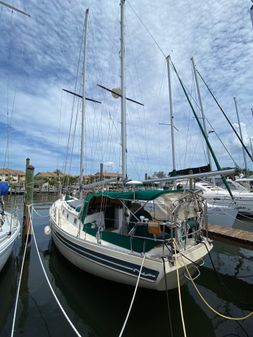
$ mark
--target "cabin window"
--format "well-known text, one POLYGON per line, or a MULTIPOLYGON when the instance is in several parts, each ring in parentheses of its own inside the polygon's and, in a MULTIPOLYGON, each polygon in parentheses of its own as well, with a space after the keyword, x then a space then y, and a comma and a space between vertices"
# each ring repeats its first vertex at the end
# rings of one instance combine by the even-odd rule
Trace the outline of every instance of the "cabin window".
POLYGON ((74 224, 77 224, 77 219, 75 217, 74 222, 74 224))

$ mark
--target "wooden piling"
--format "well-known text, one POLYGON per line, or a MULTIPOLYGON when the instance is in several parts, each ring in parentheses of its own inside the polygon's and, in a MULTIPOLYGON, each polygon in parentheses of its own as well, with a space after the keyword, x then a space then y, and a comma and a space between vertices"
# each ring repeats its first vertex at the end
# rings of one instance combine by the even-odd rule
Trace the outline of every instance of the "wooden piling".
POLYGON ((24 206, 23 227, 23 240, 26 240, 27 234, 29 237, 29 242, 31 238, 31 217, 33 198, 34 177, 34 167, 30 164, 30 160, 28 157, 26 160, 26 165, 25 186, 24 206))

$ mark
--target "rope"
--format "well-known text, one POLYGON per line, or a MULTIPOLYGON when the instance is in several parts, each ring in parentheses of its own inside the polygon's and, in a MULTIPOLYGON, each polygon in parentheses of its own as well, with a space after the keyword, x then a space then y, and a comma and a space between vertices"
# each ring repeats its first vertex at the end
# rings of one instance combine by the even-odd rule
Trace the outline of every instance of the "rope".
POLYGON ((37 215, 41 217, 47 217, 50 215, 42 215, 38 213, 34 207, 32 209, 35 213, 37 215))
POLYGON ((166 291, 166 297, 168 313, 169 318, 170 330, 171 337, 175 337, 174 336, 172 325, 171 311, 170 307, 170 303, 168 293, 168 289, 166 273, 165 266, 165 262, 164 257, 162 257, 163 265, 164 275, 166 291))
POLYGON ((54 291, 49 280, 43 264, 39 251, 35 234, 33 226, 31 221, 31 225, 34 242, 36 250, 39 260, 41 267, 47 282, 50 289, 57 303, 66 319, 78 337, 81 337, 81 335, 75 327, 73 323, 71 321, 61 304, 54 291))
MULTIPOLYGON (((249 309, 247 310, 252 310, 252 303, 248 303, 236 300, 238 299, 234 297, 234 292, 229 289, 218 272, 215 266, 210 252, 207 246, 206 242, 203 241, 200 243, 204 244, 205 247, 208 253, 209 258, 213 269, 216 275, 217 279, 223 288, 227 298, 232 297, 234 301, 240 305, 247 306, 249 309), (249 307, 251 306, 251 308, 249 307)), ((238 278, 245 278, 252 277, 253 275, 241 275, 243 276, 237 275, 238 278)))
MULTIPOLYGON (((27 235, 25 244, 23 256, 22 261, 19 278, 18 283, 17 291, 16 295, 14 311, 13 318, 11 333, 11 337, 13 337, 14 333, 15 324, 16 320, 17 309, 19 296, 21 283, 22 279, 24 265, 27 248, 29 239, 29 235, 27 235)), ((31 205, 28 205, 29 216, 29 220, 28 234, 30 231, 31 222, 30 213, 30 209, 31 205)))
POLYGON ((176 270, 177 276, 178 294, 180 307, 180 311, 182 324, 184 335, 184 337, 187 337, 185 325, 184 319, 184 315, 183 311, 182 302, 181 290, 180 286, 179 271, 178 263, 176 251, 176 243, 174 239, 173 242, 175 253, 174 255, 175 257, 176 270))
POLYGON ((121 337, 123 333, 127 322, 130 314, 135 297, 137 290, 141 274, 145 259, 145 254, 144 254, 142 262, 139 273, 136 284, 132 299, 130 304, 128 312, 123 325, 121 331, 119 335, 119 337, 121 337))
MULTIPOLYGON (((197 287, 193 279, 192 278, 188 268, 184 261, 183 257, 182 256, 180 252, 180 254, 181 258, 183 262, 188 275, 190 280, 192 283, 196 291, 202 300, 206 305, 209 309, 219 316, 225 319, 230 320, 238 321, 247 319, 248 318, 253 315, 253 312, 251 312, 247 315, 240 317, 233 317, 227 316, 219 312, 210 305, 205 299, 197 287)), ((176 242, 174 241, 175 246, 176 246, 176 242)))

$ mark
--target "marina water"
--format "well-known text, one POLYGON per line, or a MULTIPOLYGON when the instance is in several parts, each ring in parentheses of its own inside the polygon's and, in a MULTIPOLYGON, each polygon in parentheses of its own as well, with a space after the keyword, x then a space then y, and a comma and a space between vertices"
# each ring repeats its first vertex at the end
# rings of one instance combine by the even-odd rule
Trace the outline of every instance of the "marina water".
MULTIPOLYGON (((33 212, 33 225, 41 257, 49 279, 56 294, 69 317, 83 337, 118 337, 129 308, 134 288, 113 283, 97 278, 78 269, 68 262, 57 250, 50 237, 44 234, 44 228, 49 222, 48 212, 51 202, 57 199, 56 195, 41 194, 34 197, 35 207, 36 212, 33 212)), ((253 310, 253 251, 215 241, 210 257, 206 256, 204 266, 200 267, 201 274, 196 281, 197 286, 208 303, 218 311, 228 316, 241 317, 253 310)), ((72 337, 77 336, 63 315, 50 290, 46 281, 32 239, 25 263, 16 318, 14 336, 59 337, 72 337)), ((171 336, 169 315, 171 316, 173 337, 181 337, 183 334, 177 289, 168 292, 169 304, 165 293, 139 289, 123 334, 124 337, 149 337, 171 336)), ((231 336, 249 337, 253 336, 253 317, 243 321, 233 321, 220 318, 207 307, 196 292, 189 280, 181 289, 185 323, 188 337, 227 337, 231 336)), ((22 257, 20 239, 16 244, 14 251, 10 259, 0 274, 0 337, 10 337, 18 278, 22 257)), ((21 221, 23 206, 23 196, 9 196, 6 202, 6 209, 16 203, 20 210, 19 215, 21 221)), ((238 219, 234 227, 246 230, 253 231, 253 219, 238 219)))

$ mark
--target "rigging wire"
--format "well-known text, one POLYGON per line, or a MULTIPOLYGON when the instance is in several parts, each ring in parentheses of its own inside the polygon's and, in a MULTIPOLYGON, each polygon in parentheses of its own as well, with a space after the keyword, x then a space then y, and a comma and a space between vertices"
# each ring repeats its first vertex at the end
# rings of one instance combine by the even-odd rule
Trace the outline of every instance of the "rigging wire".
MULTIPOLYGON (((115 132, 119 134, 119 128, 115 125, 116 119, 111 116, 111 108, 114 104, 107 104, 107 100, 104 92, 103 95, 105 103, 99 113, 97 109, 93 108, 93 114, 91 114, 92 119, 87 120, 91 123, 90 131, 87 136, 89 137, 87 144, 89 144, 90 157, 95 159, 97 163, 100 157, 100 162, 109 161, 115 162, 115 158, 119 158, 119 146, 118 142, 112 142, 115 137, 115 132), (108 121, 108 117, 109 115, 109 124, 108 121)), ((113 72, 109 71, 104 74, 99 66, 99 63, 95 61, 97 57, 96 43, 91 43, 89 50, 92 55, 93 56, 89 58, 93 60, 92 64, 94 81, 92 77, 92 81, 100 82, 102 77, 106 83, 114 83, 113 86, 117 86, 115 76, 113 72)), ((108 34, 107 37, 113 47, 112 55, 118 55, 118 39, 116 34, 108 34)), ((94 21, 93 17, 91 17, 90 24, 90 32, 92 37, 92 41, 96 41, 94 26, 97 30, 98 23, 94 21)), ((112 22, 112 31, 117 30, 119 17, 112 22)), ((108 67, 112 67, 112 63, 115 69, 115 64, 113 64, 113 58, 108 57, 109 63, 108 67)), ((116 10, 117 6, 115 2, 113 10, 116 10)), ((119 68, 116 63, 117 71, 119 68)))
POLYGON ((81 101, 79 99, 76 104, 76 112, 75 117, 74 128, 70 148, 70 153, 69 168, 68 170, 70 174, 72 167, 73 156, 75 143, 76 136, 75 138, 77 128, 79 112, 79 108, 78 105, 81 105, 81 101))
POLYGON ((166 58, 166 56, 164 52, 152 34, 143 21, 137 13, 133 7, 130 3, 129 0, 127 3, 137 18, 145 29, 155 44, 156 46, 164 57, 166 58))
MULTIPOLYGON (((199 130, 198 135, 199 133, 202 149, 205 158, 205 162, 209 163, 208 162, 208 156, 206 147, 205 140, 202 136, 201 134, 201 130, 199 130)), ((199 104, 197 104, 197 97, 196 99, 197 93, 197 85, 194 79, 194 72, 193 67, 191 67, 192 77, 192 81, 194 88, 193 90, 195 95, 194 100, 195 103, 198 109, 201 110, 199 104)), ((199 119, 202 120, 202 126, 204 125, 204 121, 201 113, 201 116, 198 116, 199 119)), ((192 95, 189 89, 187 91, 191 98, 192 97, 193 99, 193 93, 192 95)))
MULTIPOLYGON (((63 91, 61 91, 60 100, 60 105, 59 118, 58 135, 57 144, 58 148, 61 142, 61 137, 62 133, 61 135, 62 125, 62 107, 63 95, 63 91)), ((59 151, 57 154, 57 161, 56 165, 58 171, 59 168, 59 151)))
POLYGON ((232 156, 231 154, 218 134, 214 129, 212 125, 209 120, 205 117, 205 118, 209 125, 212 129, 212 133, 213 131, 221 143, 224 147, 225 151, 226 151, 230 158, 233 162, 236 167, 240 167, 239 166, 232 156))
POLYGON ((252 156, 243 142, 241 138, 230 121, 228 117, 223 109, 216 98, 211 90, 198 70, 196 69, 197 72, 199 76, 203 82, 209 92, 216 103, 226 119, 233 130, 238 139, 251 160, 253 161, 253 157, 252 156))
MULTIPOLYGON (((166 58, 166 56, 164 52, 159 44, 143 21, 139 16, 132 6, 128 0, 128 4, 136 16, 137 18, 145 29, 162 55, 166 58)), ((214 96, 205 82, 198 70, 196 68, 197 72, 205 84, 211 94, 215 100, 220 109, 224 112, 223 110, 214 96)), ((197 104, 196 101, 189 92, 189 90, 185 87, 186 90, 190 97, 194 99, 195 104, 197 104)), ((241 141, 239 136, 238 134, 232 125, 230 124, 240 141, 241 141)), ((252 156, 249 153, 249 152, 246 147, 245 151, 246 150, 252 160, 253 160, 252 156)), ((228 151, 227 150, 224 144, 222 143, 226 151, 228 151)), ((174 66, 172 62, 171 60, 171 62, 174 68, 174 66)), ((227 119, 229 122, 228 118, 227 119)), ((233 161, 234 163, 234 160, 233 161)))
MULTIPOLYGON (((12 103, 9 101, 11 100, 10 95, 10 86, 11 78, 9 70, 7 74, 8 75, 7 82, 7 94, 6 101, 7 99, 6 116, 6 145, 5 149, 4 158, 3 168, 5 167, 9 167, 10 163, 9 162, 10 140, 11 140, 10 134, 11 130, 11 126, 13 122, 13 114, 15 106, 16 100, 17 89, 17 85, 15 83, 14 91, 12 99, 12 103), (10 104, 12 104, 11 106, 10 108, 10 104)), ((15 30, 16 26, 14 24, 14 13, 12 9, 10 16, 10 29, 13 34, 15 34, 15 30)), ((11 46, 11 40, 9 41, 8 52, 8 65, 7 70, 8 70, 12 57, 12 52, 13 50, 11 46)), ((19 53, 19 58, 21 61, 24 55, 24 44, 21 44, 21 49, 19 53)), ((2 10, 2 5, 1 8, 2 10)))
MULTIPOLYGON (((236 167, 240 167, 239 166, 235 161, 231 155, 231 154, 221 139, 217 133, 214 129, 212 125, 206 116, 205 115, 205 120, 207 121, 209 125, 212 129, 212 130, 215 134, 219 140, 220 142, 223 146, 225 150, 235 165, 236 167)), ((186 86, 185 88, 188 94, 191 98, 195 104, 198 109, 200 110, 200 107, 197 101, 190 92, 189 89, 188 90, 186 86)))
MULTIPOLYGON (((236 166, 236 167, 240 167, 239 166, 232 157, 229 151, 217 133, 215 132, 213 127, 210 122, 205 115, 205 118, 208 123, 211 127, 214 132, 219 140, 223 146, 225 150, 228 154, 231 159, 236 166)), ((187 87, 185 87, 186 91, 193 101, 198 109, 200 110, 200 107, 196 100, 196 98, 194 98, 187 87)))
MULTIPOLYGON (((193 107, 193 106, 189 97, 182 81, 175 67, 174 63, 170 60, 178 79, 184 93, 188 102, 195 117, 199 126, 203 136, 205 139, 210 152, 212 156, 216 166, 218 170, 222 170, 221 169, 220 165, 216 157, 208 139, 206 136, 202 126, 193 107)), ((224 176, 222 174, 222 179, 229 193, 232 200, 234 200, 234 197, 228 184, 224 176)))
MULTIPOLYGON (((9 40, 8 51, 8 59, 7 64, 8 62, 7 70, 8 68, 7 79, 7 86, 6 99, 7 103, 6 112, 6 143, 5 150, 3 167, 8 167, 9 165, 9 134, 10 130, 9 121, 9 114, 10 106, 9 108, 10 102, 9 103, 10 97, 10 86, 11 78, 9 70, 11 62, 11 57, 12 55, 11 50, 12 52, 11 43, 11 39, 9 40)), ((13 11, 11 11, 10 24, 10 29, 13 33, 14 27, 14 22, 13 15, 14 17, 13 11)))
MULTIPOLYGON (((66 173, 67 173, 67 165, 69 156, 71 156, 70 149, 71 134, 72 130, 72 126, 74 115, 74 109, 76 100, 76 96, 74 96, 72 102, 72 107, 70 121, 69 131, 67 143, 66 148, 66 153, 65 160, 63 168, 63 172, 66 173)), ((78 81, 78 77, 80 69, 81 57, 82 53, 83 39, 85 28, 83 24, 83 29, 81 41, 81 45, 79 51, 77 66, 75 83, 74 88, 74 92, 76 92, 77 88, 78 81)))

